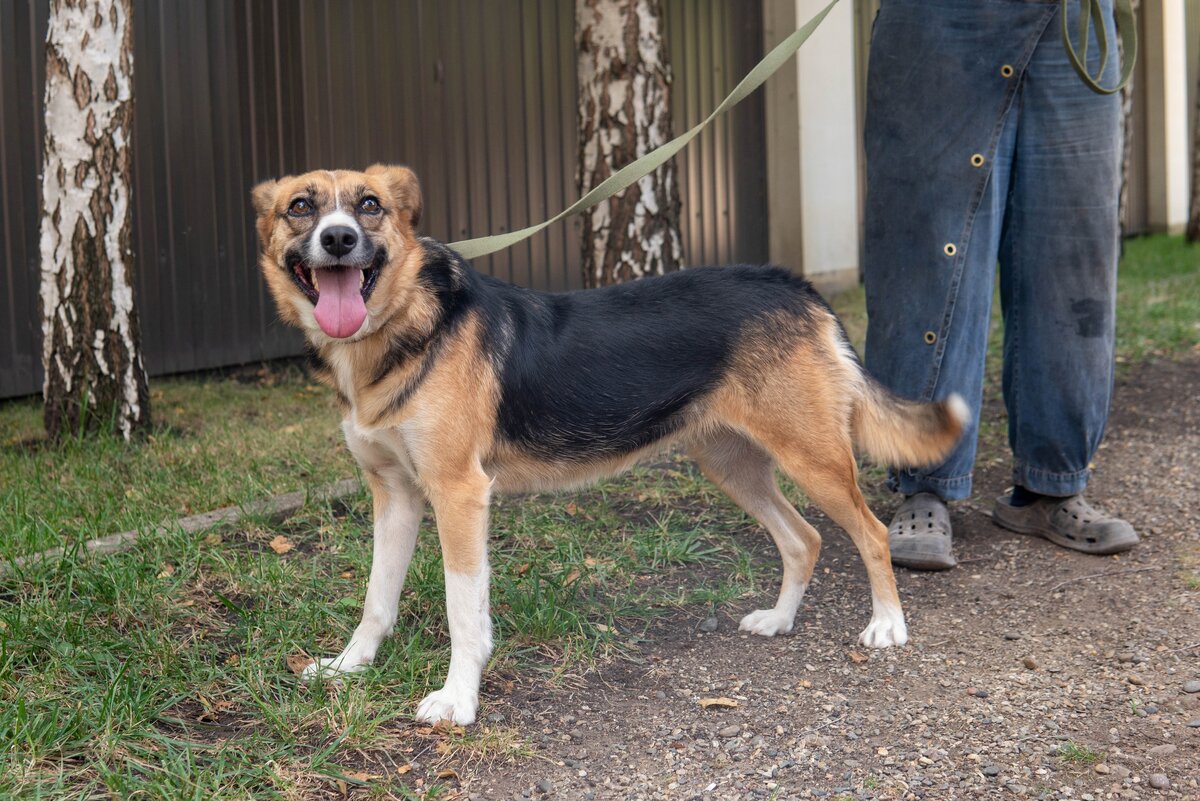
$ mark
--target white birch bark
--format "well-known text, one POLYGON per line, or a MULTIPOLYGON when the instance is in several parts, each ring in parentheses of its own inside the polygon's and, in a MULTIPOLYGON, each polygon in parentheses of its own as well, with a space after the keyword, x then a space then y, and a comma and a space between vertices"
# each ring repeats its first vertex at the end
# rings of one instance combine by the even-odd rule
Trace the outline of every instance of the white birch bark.
POLYGON ((40 243, 45 419, 51 437, 84 429, 105 428, 111 423, 126 438, 149 423, 148 393, 142 360, 131 276, 131 157, 133 56, 132 49, 132 0, 51 0, 46 49, 45 125, 40 243))
MULTIPOLYGON (((617 170, 672 138, 670 107, 671 74, 664 35, 661 0, 576 0, 577 77, 579 92, 580 153, 578 179, 581 193, 586 192, 617 170)), ((674 163, 670 162, 616 196, 584 213, 582 240, 584 286, 594 287, 680 269, 682 252, 679 222, 680 203, 674 163)))

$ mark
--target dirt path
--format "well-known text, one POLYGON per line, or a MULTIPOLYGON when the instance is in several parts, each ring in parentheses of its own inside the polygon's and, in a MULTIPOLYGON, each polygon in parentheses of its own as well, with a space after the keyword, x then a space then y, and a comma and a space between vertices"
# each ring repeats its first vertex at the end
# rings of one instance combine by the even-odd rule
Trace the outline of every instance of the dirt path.
MULTIPOLYGON (((642 644, 643 663, 610 663, 573 690, 524 681, 507 697, 493 680, 485 713, 527 731, 537 757, 513 768, 460 772, 472 798, 666 799, 915 798, 935 799, 1050 798, 1200 798, 1200 692, 1185 693, 1184 683, 1200 680, 1200 591, 1193 571, 1200 571, 1200 357, 1141 366, 1119 381, 1110 433, 1099 458, 1090 496, 1099 506, 1124 514, 1143 535, 1144 545, 1124 557, 1081 556, 992 526, 989 500, 1007 487, 1007 460, 996 446, 984 450, 974 500, 953 509, 960 568, 942 575, 896 571, 913 639, 908 647, 873 653, 854 645, 870 614, 865 572, 847 537, 819 515, 808 516, 825 536, 825 548, 793 634, 771 640, 740 635, 736 621, 752 607, 720 608, 716 632, 702 633, 699 617, 658 620, 642 644), (701 708, 700 699, 723 696, 738 701, 736 709, 701 708)), ((763 536, 754 547, 765 565, 778 562, 763 536)), ((897 502, 890 499, 875 509, 885 521, 897 502)))

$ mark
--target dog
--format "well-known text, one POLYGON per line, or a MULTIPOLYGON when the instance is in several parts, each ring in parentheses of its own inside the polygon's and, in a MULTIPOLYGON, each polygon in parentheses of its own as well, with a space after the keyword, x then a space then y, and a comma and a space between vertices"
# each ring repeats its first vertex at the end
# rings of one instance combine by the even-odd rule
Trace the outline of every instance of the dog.
POLYGON ((341 654, 308 666, 308 675, 353 673, 367 666, 396 621, 399 598, 427 500, 433 507, 444 564, 451 657, 445 685, 420 701, 416 719, 471 724, 476 718, 481 672, 492 651, 487 552, 489 499, 494 491, 539 491, 577 486, 620 471, 671 445, 683 446, 711 480, 771 534, 785 569, 777 603, 742 618, 741 630, 768 637, 792 630, 822 539, 782 494, 774 476, 777 467, 794 480, 815 505, 849 533, 868 570, 873 612, 859 640, 870 648, 903 645, 909 638, 890 562, 886 529, 867 507, 857 484, 856 450, 895 466, 937 463, 952 449, 968 421, 968 408, 957 395, 938 403, 909 402, 893 395, 866 374, 835 314, 806 281, 776 267, 693 268, 601 289, 551 294, 518 287, 476 272, 449 247, 416 234, 423 204, 418 180, 406 167, 375 165, 364 171, 320 171, 263 182, 251 191, 262 248, 260 266, 283 321, 304 330, 316 379, 336 392, 346 442, 361 468, 373 498, 373 561, 361 620, 341 654))

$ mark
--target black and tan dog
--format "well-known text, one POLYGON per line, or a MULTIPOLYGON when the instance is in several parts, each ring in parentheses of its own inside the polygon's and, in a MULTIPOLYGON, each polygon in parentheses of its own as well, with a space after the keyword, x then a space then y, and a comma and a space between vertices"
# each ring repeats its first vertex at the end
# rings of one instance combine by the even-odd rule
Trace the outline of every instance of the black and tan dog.
POLYGON ((873 648, 904 644, 908 634, 890 566, 886 529, 869 510, 857 486, 856 448, 890 464, 917 465, 938 461, 953 447, 968 416, 960 398, 932 405, 899 400, 866 376, 834 314, 806 282, 780 269, 744 267, 693 269, 598 290, 553 295, 527 290, 478 274, 449 248, 414 233, 422 205, 416 177, 404 167, 373 166, 364 172, 320 171, 261 184, 252 192, 263 249, 261 267, 284 320, 304 330, 315 357, 317 377, 338 393, 346 441, 363 470, 374 500, 374 556, 362 620, 341 655, 309 667, 315 672, 353 672, 372 662, 381 639, 391 632, 425 503, 433 506, 443 555, 452 653, 446 684, 418 705, 419 720, 474 721, 481 672, 493 646, 488 604, 487 524, 490 494, 495 490, 540 490, 576 485, 622 470, 641 457, 675 442, 695 457, 708 477, 770 532, 782 556, 785 574, 776 606, 743 617, 741 629, 765 636, 790 631, 818 555, 821 538, 777 489, 776 466, 793 479, 818 507, 849 532, 868 568, 874 614, 860 641, 873 648))

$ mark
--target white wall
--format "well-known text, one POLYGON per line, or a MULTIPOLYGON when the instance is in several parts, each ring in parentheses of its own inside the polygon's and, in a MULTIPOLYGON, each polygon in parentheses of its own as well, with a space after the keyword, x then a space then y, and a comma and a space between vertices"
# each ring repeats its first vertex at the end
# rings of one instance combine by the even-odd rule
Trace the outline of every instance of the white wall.
POLYGON ((1144 4, 1143 28, 1140 32, 1138 69, 1145 69, 1147 132, 1147 222, 1152 230, 1180 232, 1187 222, 1191 168, 1191 146, 1188 123, 1192 110, 1188 103, 1190 82, 1196 78, 1188 69, 1187 29, 1183 0, 1153 0, 1144 4))
MULTIPOLYGON (((840 1, 797 54, 794 69, 784 68, 767 83, 767 154, 770 257, 773 262, 796 269, 827 292, 854 285, 858 280, 860 219, 858 157, 859 132, 856 107, 854 3, 840 1)), ((764 44, 769 49, 824 8, 829 0, 764 0, 764 44)))

